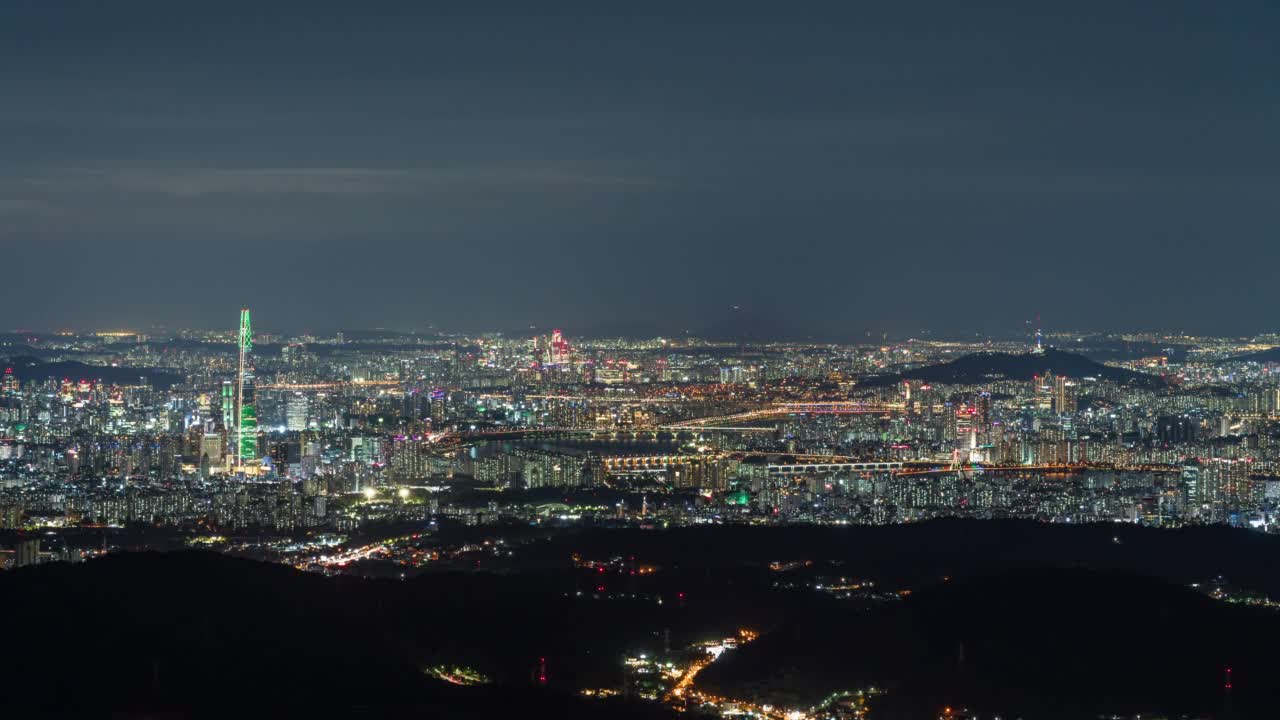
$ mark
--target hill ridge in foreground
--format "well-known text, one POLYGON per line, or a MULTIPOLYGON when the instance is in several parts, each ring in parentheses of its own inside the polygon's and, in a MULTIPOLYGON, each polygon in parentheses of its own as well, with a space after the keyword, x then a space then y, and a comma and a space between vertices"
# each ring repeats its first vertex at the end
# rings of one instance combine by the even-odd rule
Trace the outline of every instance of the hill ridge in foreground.
POLYGON ((737 699, 768 697, 783 707, 803 707, 813 695, 874 684, 890 692, 873 700, 873 718, 935 717, 942 703, 1004 711, 1004 717, 1096 717, 1100 711, 1220 718, 1222 666, 1235 668, 1235 717, 1271 717, 1270 679, 1280 670, 1271 650, 1280 640, 1275 612, 1215 601, 1186 586, 1222 574, 1243 589, 1279 595, 1273 572, 1280 536, 1222 528, 1146 529, 1129 525, 1064 526, 1015 521, 940 520, 914 525, 838 528, 693 528, 665 531, 593 530, 560 534, 518 547, 524 570, 507 573, 437 571, 400 581, 299 573, 294 568, 204 552, 116 553, 81 564, 51 564, 0 573, 0 603, 10 618, 0 670, 21 698, 54 698, 65 715, 116 710, 230 717, 247 705, 321 715, 373 708, 364 715, 397 716, 429 707, 444 715, 598 717, 668 712, 658 705, 597 706, 565 696, 581 688, 622 688, 623 654, 661 649, 666 627, 676 649, 743 627, 762 631, 762 637, 724 656, 698 676, 698 683, 737 699), (637 579, 640 600, 578 598, 570 555, 586 548, 591 559, 632 554, 662 570, 637 579), (875 580, 885 591, 914 590, 905 600, 844 600, 814 591, 809 583, 831 573, 875 580), (445 662, 471 666, 495 682, 471 693, 425 678, 424 669, 445 662), (532 671, 541 655, 549 658, 551 694, 533 689, 532 671), (769 566, 775 561, 813 560, 813 568, 778 571, 769 566), (683 602, 654 603, 653 594, 677 595, 683 602))
POLYGON ((1280 667, 1268 648, 1280 641, 1280 616, 1269 610, 1225 604, 1186 588, 1128 574, 1068 568, 1018 570, 989 576, 959 579, 919 591, 901 603, 865 613, 827 614, 802 618, 722 659, 698 676, 699 686, 712 692, 798 707, 812 703, 834 688, 877 686, 889 690, 872 712, 876 718, 920 717, 948 705, 1029 718, 1093 718, 1102 713, 1163 713, 1170 716, 1265 717, 1272 678, 1280 667), (1225 667, 1234 669, 1234 714, 1225 716, 1222 680, 1225 667))
POLYGON ((440 717, 672 718, 662 706, 620 700, 594 701, 521 683, 460 688, 429 677, 423 669, 432 647, 420 639, 451 619, 413 594, 414 584, 302 573, 290 567, 205 552, 121 552, 80 564, 54 563, 0 573, 0 603, 9 617, 8 652, 0 654, 0 676, 5 677, 12 707, 38 705, 51 716, 176 717, 440 717))

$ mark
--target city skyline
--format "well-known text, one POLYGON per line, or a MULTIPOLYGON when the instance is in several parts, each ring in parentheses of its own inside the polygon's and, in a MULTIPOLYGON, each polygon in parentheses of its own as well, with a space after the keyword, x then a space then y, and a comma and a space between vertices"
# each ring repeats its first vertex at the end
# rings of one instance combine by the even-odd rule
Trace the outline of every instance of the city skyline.
MULTIPOLYGON (((123 609, 80 601, 35 602, 50 582, 98 583, 109 603, 149 609, 129 620, 132 653, 106 671, 72 676, 97 708, 139 676, 151 678, 135 703, 155 703, 156 687, 179 688, 168 702, 183 707, 213 682, 232 699, 254 694, 262 681, 311 673, 309 662, 366 666, 369 654, 367 626, 397 628, 372 675, 354 668, 323 698, 329 706, 441 707, 443 687, 475 686, 461 701, 477 716, 506 718, 537 711, 481 707, 578 701, 573 717, 612 717, 617 704, 641 713, 752 713, 769 720, 862 720, 866 717, 980 720, 1060 707, 1059 693, 1070 688, 1075 717, 1148 718, 1154 705, 1213 718, 1259 717, 1275 662, 1266 636, 1280 637, 1280 585, 1267 573, 1280 525, 1280 337, 1063 336, 1039 327, 1018 338, 817 343, 587 338, 558 327, 512 336, 268 336, 256 308, 230 306, 221 330, 24 336, 0 341, 0 595, 23 612, 43 638, 67 616, 88 618, 58 633, 118 633, 123 609), (253 621, 208 588, 240 598, 265 584, 270 600, 319 613, 284 645, 322 644, 312 652, 280 652, 280 635, 255 630, 217 644, 225 653, 263 658, 255 666, 221 661, 192 670, 188 638, 163 662, 149 659, 162 638, 195 620, 237 629, 281 617, 255 600, 253 621), (1130 636, 1107 628, 1169 622, 1179 643, 1135 657, 1130 636), (1015 691, 980 689, 1009 675, 1003 657, 1031 658, 1056 672, 1019 677, 1015 691), (970 640, 975 629, 983 638, 963 667, 930 667, 928 659, 970 640), (134 599, 163 592, 199 588, 161 611, 134 599), (1152 674, 1117 691, 1107 678, 1149 666, 1152 674), (1041 624, 1045 613, 1074 618, 1086 631, 1041 624), (358 611, 338 590, 368 603, 358 611), (276 652, 254 652, 270 636, 276 652), (1225 706, 1245 714, 1204 714, 1225 706)), ((49 675, 10 667, 29 687, 49 675)), ((65 647, 42 644, 23 625, 21 647, 65 647)))
POLYGON ((5 707, 34 717, 320 717, 608 720, 1259 720, 1275 717, 1280 634, 1280 316, 1273 311, 1280 222, 1280 4, 1274 0, 845 1, 351 0, 46 0, 0 3, 0 605, 9 620, 0 648, 5 707))

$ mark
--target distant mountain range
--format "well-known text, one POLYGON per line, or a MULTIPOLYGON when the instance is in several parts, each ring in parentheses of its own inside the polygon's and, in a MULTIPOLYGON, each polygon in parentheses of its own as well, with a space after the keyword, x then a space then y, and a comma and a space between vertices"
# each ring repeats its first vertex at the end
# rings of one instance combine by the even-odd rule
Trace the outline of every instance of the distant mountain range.
POLYGON ((1072 351, 1100 362, 1131 360, 1153 356, 1166 356, 1171 363, 1181 363, 1186 361, 1189 349, 1195 347, 1188 345, 1171 345, 1142 341, 1129 341, 1093 338, 1087 338, 1080 343, 1071 345, 1072 351))
POLYGON ((1160 388, 1168 384, 1161 377, 1101 364, 1082 355, 1060 351, 1050 348, 1041 353, 1014 354, 1001 352, 988 352, 966 355, 949 362, 918 368, 894 375, 879 376, 865 380, 863 386, 886 386, 909 379, 942 384, 980 384, 1000 379, 1030 381, 1035 376, 1048 372, 1074 378, 1093 377, 1118 383, 1143 387, 1160 388))
POLYGON ((1233 362, 1274 363, 1280 362, 1280 347, 1267 348, 1268 349, 1222 359, 1218 364, 1223 364, 1233 362))
POLYGON ((12 368, 16 377, 23 382, 48 379, 101 380, 110 384, 137 384, 140 380, 155 387, 168 388, 182 381, 181 375, 155 368, 121 367, 88 364, 76 361, 61 361, 47 362, 31 356, 0 358, 0 366, 6 369, 12 368))

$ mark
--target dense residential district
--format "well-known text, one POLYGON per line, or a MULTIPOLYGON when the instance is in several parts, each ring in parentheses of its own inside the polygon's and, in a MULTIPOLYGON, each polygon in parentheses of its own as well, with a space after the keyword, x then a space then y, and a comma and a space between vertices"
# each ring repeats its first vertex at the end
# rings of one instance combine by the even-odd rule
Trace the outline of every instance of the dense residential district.
POLYGON ((942 516, 1028 518, 1057 523, 1112 521, 1161 526, 1219 523, 1271 531, 1280 485, 1280 338, 1040 334, 1009 341, 946 342, 915 339, 859 345, 712 342, 695 339, 572 339, 557 329, 523 336, 430 336, 369 332, 323 338, 255 333, 248 309, 236 330, 168 334, 16 332, 5 336, 0 406, 0 527, 24 531, 5 564, 25 564, 102 552, 113 533, 85 533, 84 528, 170 528, 192 539, 330 537, 403 522, 647 525, 812 523, 888 525, 942 516))

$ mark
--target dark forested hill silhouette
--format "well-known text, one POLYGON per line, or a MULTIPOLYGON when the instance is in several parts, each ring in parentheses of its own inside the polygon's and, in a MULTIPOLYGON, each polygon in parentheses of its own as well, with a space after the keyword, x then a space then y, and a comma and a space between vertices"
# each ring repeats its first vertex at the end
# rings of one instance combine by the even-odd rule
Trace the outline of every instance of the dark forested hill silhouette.
POLYGON ((1280 362, 1280 346, 1267 349, 1230 357, 1219 361, 1219 364, 1224 364, 1232 362, 1273 363, 1280 362))
POLYGON ((123 367, 87 364, 77 361, 47 361, 31 356, 0 358, 0 366, 12 369, 16 377, 24 382, 45 380, 49 378, 92 381, 101 380, 111 384, 138 384, 140 380, 155 387, 169 387, 183 380, 179 375, 162 369, 142 367, 123 367))
POLYGON ((0 573, 0 603, 8 622, 0 675, 25 698, 53 698, 64 715, 108 710, 221 717, 238 713, 407 715, 432 708, 446 716, 507 717, 514 711, 563 717, 625 717, 665 712, 659 706, 598 705, 569 696, 580 687, 622 687, 622 656, 661 649, 667 632, 674 647, 753 626, 764 636, 704 671, 707 686, 797 701, 863 681, 887 686, 874 717, 920 717, 939 701, 1018 712, 1031 719, 1049 703, 1066 712, 1159 710, 1209 712, 1220 699, 1220 671, 1228 663, 1236 670, 1236 717, 1255 717, 1257 692, 1280 668, 1267 654, 1280 638, 1276 614, 1214 601, 1187 589, 1187 583, 1223 574, 1238 586, 1280 596, 1280 537, 1219 527, 1158 530, 1126 525, 1065 526, 1009 521, 935 521, 882 527, 699 527, 665 531, 572 529, 513 542, 515 564, 501 573, 440 571, 388 581, 300 573, 292 568, 208 553, 119 553, 81 564, 51 564, 0 573), (806 590, 809 573, 873 578, 884 590, 911 589, 907 601, 865 604, 806 590), (422 669, 434 661, 471 664, 496 682, 483 688, 455 688, 427 678, 422 669), (572 567, 572 553, 600 560, 626 555, 661 569, 642 578, 572 567), (810 571, 771 571, 771 561, 812 560, 810 571), (533 672, 540 657, 548 658, 549 688, 534 688, 533 672), (597 585, 618 597, 592 598, 597 585))
POLYGON ((711 691, 738 697, 753 696, 800 707, 818 700, 832 688, 878 686, 889 692, 873 716, 888 718, 926 717, 948 704, 1027 718, 1085 718, 1107 713, 1152 713, 1222 717, 1226 699, 1223 686, 1226 666, 1233 668, 1233 717, 1266 717, 1272 677, 1280 670, 1280 661, 1270 649, 1280 638, 1280 616, 1271 610, 1229 605, 1190 590, 1131 575, 1071 569, 1017 571, 996 576, 959 579, 917 592, 902 603, 866 613, 809 613, 707 668, 698 683, 711 691))
POLYGON ((896 375, 888 375, 869 378, 861 382, 861 386, 884 386, 910 379, 942 384, 982 384, 1001 379, 1030 381, 1033 377, 1048 372, 1074 378, 1092 377, 1122 384, 1154 388, 1164 387, 1166 383, 1161 377, 1101 364, 1081 355, 1049 348, 1042 353, 1015 354, 1000 352, 988 352, 965 355, 949 362, 912 369, 896 375))
MULTIPOLYGON (((474 586, 438 578, 419 584, 326 577, 300 573, 291 568, 206 553, 176 553, 124 553, 81 564, 54 564, 0 573, 0 604, 7 617, 6 652, 0 655, 0 671, 8 691, 56 716, 97 716, 113 710, 120 716, 233 717, 422 717, 425 711, 436 717, 668 717, 661 707, 618 702, 604 705, 533 687, 529 679, 509 678, 502 686, 456 687, 427 678, 422 667, 469 636, 486 653, 510 626, 509 620, 485 620, 495 603, 482 593, 506 589, 482 576, 474 586), (458 610, 469 603, 474 611, 458 610)), ((508 650, 532 671, 537 658, 525 655, 525 638, 511 636, 508 650)), ((547 609, 546 601, 535 594, 526 599, 531 608, 547 609)), ((534 614, 516 616, 521 622, 538 623, 534 614)))

